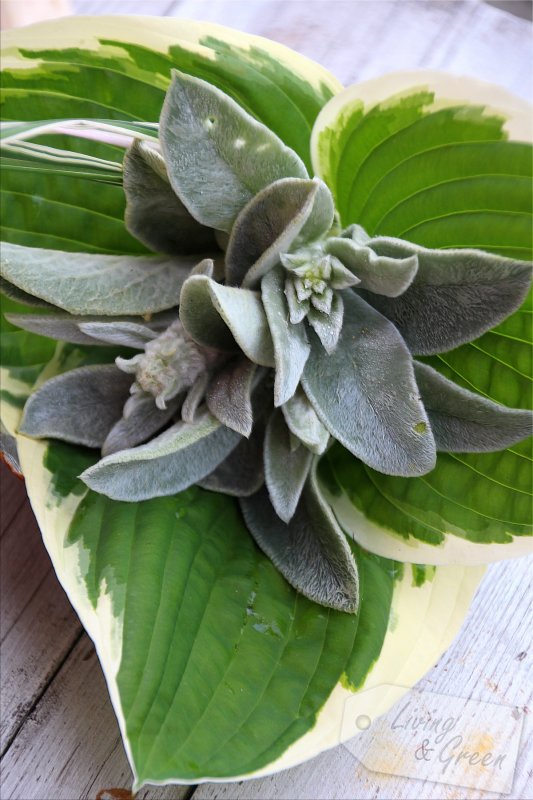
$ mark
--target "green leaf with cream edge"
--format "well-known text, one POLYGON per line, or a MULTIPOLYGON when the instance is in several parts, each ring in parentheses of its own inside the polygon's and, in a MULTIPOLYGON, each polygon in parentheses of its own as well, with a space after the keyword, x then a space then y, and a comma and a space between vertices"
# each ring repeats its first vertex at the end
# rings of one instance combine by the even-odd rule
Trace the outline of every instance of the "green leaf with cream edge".
MULTIPOLYGON (((331 188, 343 225, 359 224, 370 237, 398 237, 428 248, 477 248, 516 259, 531 259, 531 185, 530 106, 497 87, 464 77, 421 71, 391 74, 349 88, 332 99, 322 111, 314 127, 311 146, 315 171, 331 188)), ((385 557, 436 564, 483 563, 517 556, 531 551, 531 443, 526 440, 499 453, 439 453, 435 470, 420 478, 389 477, 370 469, 336 444, 328 454, 328 498, 342 526, 362 545, 385 557)), ((423 360, 463 388, 511 407, 528 408, 531 396, 531 294, 522 307, 497 327, 474 342, 423 360)))

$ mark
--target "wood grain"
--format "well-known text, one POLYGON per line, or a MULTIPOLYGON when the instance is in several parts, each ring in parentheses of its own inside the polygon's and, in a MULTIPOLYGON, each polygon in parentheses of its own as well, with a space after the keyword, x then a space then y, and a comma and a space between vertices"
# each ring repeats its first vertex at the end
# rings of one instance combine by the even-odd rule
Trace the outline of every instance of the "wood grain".
MULTIPOLYGON (((130 787, 131 775, 95 652, 57 582, 25 497, 23 484, 2 467, 1 545, 2 593, 0 628, 2 639, 2 714, 0 730, 5 754, 1 762, 1 796, 7 800, 43 800, 93 798, 104 789, 130 787)), ((502 84, 522 96, 531 97, 530 30, 526 22, 479 2, 319 0, 180 0, 72 0, 76 13, 136 13, 163 14, 216 22, 275 39, 322 63, 346 85, 391 70, 429 67, 463 73, 502 84)), ((492 566, 476 597, 460 637, 420 684, 426 689, 446 694, 514 705, 524 718, 524 731, 512 798, 533 798, 531 698, 527 692, 531 683, 531 561, 518 561, 492 566)), ((338 747, 306 764, 270 778, 238 784, 206 784, 200 787, 145 787, 137 797, 143 800, 230 798, 434 798, 472 798, 481 796, 467 790, 373 773, 358 764, 345 747, 338 747)))

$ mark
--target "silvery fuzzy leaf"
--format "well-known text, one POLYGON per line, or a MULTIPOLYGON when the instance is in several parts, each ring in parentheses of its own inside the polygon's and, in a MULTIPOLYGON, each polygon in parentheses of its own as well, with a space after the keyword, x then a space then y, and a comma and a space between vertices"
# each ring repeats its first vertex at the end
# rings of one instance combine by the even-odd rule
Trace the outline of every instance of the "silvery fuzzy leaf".
POLYGON ((190 275, 204 275, 213 279, 215 270, 214 267, 214 261, 210 259, 204 259, 195 266, 191 271, 190 275))
POLYGON ((265 312, 258 294, 249 290, 221 285, 206 276, 197 275, 189 278, 185 283, 181 294, 180 309, 180 318, 184 327, 190 336, 201 345, 228 352, 235 352, 240 349, 253 362, 263 366, 274 366, 274 358, 272 340, 265 312))
POLYGON ((241 285, 247 288, 256 288, 264 274, 279 262, 279 255, 289 248, 300 232, 311 212, 318 189, 318 182, 309 179, 283 178, 266 187, 251 199, 237 217, 232 228, 226 254, 226 280, 229 285, 241 285))
POLYGON ((330 253, 327 257, 331 262, 331 277, 329 281, 329 284, 332 289, 341 290, 359 285, 361 283, 360 279, 344 266, 340 260, 331 254, 330 253))
POLYGON ((80 330, 77 323, 87 319, 87 317, 72 315, 64 313, 47 315, 33 314, 6 314, 6 319, 14 325, 30 332, 71 343, 85 345, 104 345, 105 343, 95 339, 80 330))
POLYGON ((270 501, 265 487, 256 494, 240 501, 247 526, 258 545, 272 561, 289 583, 300 592, 317 603, 349 613, 357 612, 359 604, 359 585, 357 565, 348 543, 331 510, 322 497, 316 482, 316 476, 312 470, 296 512, 289 524, 284 523, 277 515, 270 501))
POLYGON ((170 495, 184 490, 209 474, 222 462, 237 445, 241 437, 229 428, 220 425, 211 415, 203 413, 194 424, 179 422, 146 444, 107 456, 79 476, 90 488, 113 499, 134 502, 158 496, 170 495))
POLYGON ((94 321, 87 322, 79 321, 78 326, 80 332, 95 340, 105 344, 129 347, 142 350, 147 342, 156 338, 158 334, 147 326, 132 322, 126 321, 108 321, 104 322, 94 321))
POLYGON ((263 448, 264 428, 256 426, 250 438, 241 440, 237 446, 230 454, 212 473, 202 480, 198 481, 198 485, 206 489, 238 497, 247 497, 258 491, 264 482, 263 461, 263 448))
POLYGON ((244 436, 249 437, 252 430, 253 420, 252 401, 251 397, 256 365, 245 358, 240 358, 225 366, 210 382, 206 396, 206 404, 210 411, 220 422, 244 436))
POLYGON ((281 407, 287 425, 292 433, 312 452, 319 455, 326 451, 329 439, 329 433, 320 421, 301 386, 299 386, 292 398, 281 407))
POLYGON ((261 289, 264 308, 270 329, 274 348, 275 370, 274 400, 276 406, 280 406, 292 397, 298 385, 304 367, 309 355, 310 349, 304 324, 292 324, 289 319, 289 311, 284 293, 285 274, 282 266, 274 268, 262 278, 261 289))
POLYGON ((296 325, 302 321, 306 316, 310 307, 310 303, 308 299, 299 300, 295 288, 294 281, 290 278, 286 278, 284 286, 284 291, 287 301, 289 312, 289 316, 290 322, 294 325, 296 325))
POLYGON ((265 481, 271 502, 278 516, 287 524, 294 515, 313 459, 312 453, 303 444, 299 443, 294 448, 290 431, 280 410, 276 409, 271 415, 267 424, 264 445, 264 465, 265 481))
POLYGON ((325 183, 317 178, 313 178, 318 184, 318 190, 315 196, 311 213, 299 234, 302 241, 313 241, 323 236, 330 231, 334 221, 335 213, 334 201, 331 192, 325 183))
POLYGON ((148 440, 169 422, 178 410, 179 402, 177 398, 168 402, 166 409, 161 410, 156 406, 153 396, 142 392, 131 395, 124 406, 122 418, 115 423, 109 432, 102 446, 102 455, 107 456, 122 450, 130 449, 148 440))
POLYGON ((315 331, 327 353, 331 354, 336 348, 342 327, 344 316, 344 309, 343 296, 338 292, 333 293, 331 308, 329 314, 325 314, 315 308, 310 308, 307 318, 309 323, 315 331))
POLYGON ((129 232, 149 248, 157 252, 176 255, 211 252, 218 249, 215 240, 213 231, 197 222, 190 214, 171 187, 162 156, 145 142, 135 140, 125 154, 123 165, 123 183, 126 199, 125 224, 129 232))
POLYGON ((313 308, 325 315, 329 315, 331 311, 334 294, 331 288, 327 287, 322 294, 313 293, 310 299, 310 303, 313 308))
POLYGON ((371 238, 363 227, 357 224, 351 224, 339 234, 344 238, 350 239, 358 245, 363 247, 367 245, 371 238))
POLYGON ((3 276, 24 291, 41 298, 72 314, 121 316, 126 315, 143 315, 174 307, 178 304, 181 287, 198 259, 193 256, 184 256, 179 258, 124 255, 120 256, 69 252, 21 246, 3 242, 1 254, 1 267, 3 276))
POLYGON ((373 239, 371 244, 381 255, 400 258, 415 254, 419 264, 417 275, 408 290, 398 298, 391 299, 367 292, 362 293, 366 300, 394 323, 414 355, 428 355, 446 351, 473 340, 492 328, 520 306, 526 295, 531 281, 531 265, 523 261, 514 260, 476 250, 431 250, 398 240, 384 239, 373 239))
POLYGON ((201 79, 173 70, 171 84, 167 92, 160 119, 159 136, 172 187, 196 220, 208 227, 229 231, 237 215, 251 198, 266 186, 281 178, 287 177, 308 178, 306 168, 296 153, 289 148, 269 129, 250 115, 232 99, 213 85, 201 79))
MULTIPOLYGON (((22 477, 22 472, 18 454, 16 438, 12 434, 11 435, 0 419, 0 457, 5 463, 10 470, 10 471, 19 476, 22 477)), ((261 487, 258 485, 254 491, 258 490, 261 487)))
POLYGON ((325 359, 319 338, 313 337, 311 353, 302 377, 303 387, 319 418, 332 435, 351 452, 371 467, 384 473, 409 477, 426 473, 434 468, 436 460, 435 444, 424 407, 420 400, 410 353, 394 325, 368 305, 354 292, 344 292, 345 313, 343 328, 335 351, 325 359))
POLYGON ((34 296, 23 291, 13 284, 8 281, 4 278, 0 276, 0 292, 9 298, 15 301, 31 307, 46 308, 57 308, 54 305, 34 296))
POLYGON ((421 397, 427 412, 438 450, 453 452, 484 452, 504 449, 533 434, 533 416, 530 411, 506 407, 465 389, 450 381, 428 365, 414 361, 415 374, 421 397))
POLYGON ((19 430, 23 434, 38 438, 50 437, 89 447, 101 447, 113 425, 121 418, 123 406, 128 397, 132 379, 123 373, 114 365, 97 365, 78 368, 50 379, 31 395, 26 404, 19 430))
POLYGON ((332 237, 326 241, 326 251, 336 257, 360 279, 359 287, 387 297, 396 297, 406 291, 416 275, 418 268, 418 260, 416 255, 408 254, 396 257, 378 254, 372 248, 372 239, 369 246, 360 246, 350 239, 341 237, 332 237))
POLYGON ((202 372, 196 379, 188 391, 181 408, 181 417, 183 421, 190 423, 194 423, 197 410, 204 399, 209 380, 209 376, 208 372, 202 372))

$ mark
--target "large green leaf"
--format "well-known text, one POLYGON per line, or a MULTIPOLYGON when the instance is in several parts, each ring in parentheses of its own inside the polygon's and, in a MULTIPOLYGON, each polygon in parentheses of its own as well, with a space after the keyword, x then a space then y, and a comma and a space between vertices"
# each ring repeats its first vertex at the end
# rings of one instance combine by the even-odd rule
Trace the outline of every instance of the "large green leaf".
MULTIPOLYGON (((285 768, 340 742, 344 704, 354 697, 354 690, 383 684, 410 686, 434 661, 456 632, 483 570, 442 567, 433 575, 366 554, 354 545, 362 580, 360 617, 320 607, 294 591, 252 541, 244 525, 234 499, 195 488, 175 496, 133 504, 117 502, 89 491, 75 476, 96 460, 91 451, 59 443, 49 444, 19 437, 19 450, 30 498, 58 576, 96 645, 138 785, 144 782, 192 782, 212 778, 232 778, 285 768)), ((384 711, 394 699, 383 697, 374 713, 384 711)))
MULTIPOLYGON (((528 143, 530 112, 528 106, 500 89, 468 79, 421 72, 387 76, 356 86, 335 97, 321 112, 313 133, 313 157, 315 168, 330 184, 344 225, 358 222, 371 235, 397 236, 431 248, 476 247, 516 258, 531 259, 532 242, 532 152, 528 143)), ((373 471, 336 446, 328 457, 343 494, 331 499, 340 518, 360 542, 379 553, 402 559, 436 563, 465 559, 472 563, 514 556, 530 547, 524 537, 531 535, 531 444, 525 441, 502 452, 483 454, 439 454, 436 470, 420 478, 396 478, 373 471)), ((457 384, 507 405, 528 408, 531 396, 531 300, 512 316, 475 342, 426 360, 457 384)))

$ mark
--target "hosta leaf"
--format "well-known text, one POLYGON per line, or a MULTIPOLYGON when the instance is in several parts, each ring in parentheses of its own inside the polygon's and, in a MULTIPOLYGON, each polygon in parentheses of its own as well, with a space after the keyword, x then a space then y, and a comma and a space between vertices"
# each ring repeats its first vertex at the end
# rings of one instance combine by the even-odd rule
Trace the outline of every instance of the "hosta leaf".
POLYGON ((199 222, 212 228, 229 231, 236 217, 248 201, 259 191, 278 179, 288 177, 307 178, 307 171, 300 158, 266 127, 258 122, 229 97, 211 84, 186 74, 174 71, 171 85, 167 93, 160 119, 160 138, 171 185, 190 212, 199 222))
POLYGON ((416 380, 424 406, 428 414, 437 449, 449 452, 478 452, 500 450, 517 443, 531 435, 533 417, 531 411, 516 409, 510 409, 459 387, 426 364, 414 362, 416 380))
POLYGON ((61 251, 27 247, 2 243, 2 273, 6 279, 26 291, 48 301, 70 313, 87 315, 96 314, 119 316, 125 314, 146 314, 177 306, 182 285, 197 261, 196 256, 185 256, 178 258, 161 257, 96 255, 87 253, 72 254, 61 251))
MULTIPOLYGON (((316 124, 313 139, 313 158, 318 172, 326 179, 336 197, 343 224, 360 223, 371 236, 402 237, 427 248, 477 248, 512 258, 531 259, 532 168, 529 106, 495 86, 442 74, 418 72, 391 76, 354 87, 332 101, 316 124)), ((531 534, 531 443, 523 442, 501 453, 439 454, 436 469, 422 479, 390 478, 363 466, 337 447, 331 452, 337 478, 345 493, 341 501, 346 513, 343 524, 352 526, 358 540, 381 554, 404 560, 414 559, 430 563, 477 563, 511 557, 531 549, 526 537, 531 534)), ((531 316, 529 303, 480 339, 429 361, 431 365, 464 388, 511 407, 529 407, 531 394, 531 316)))
POLYGON ((130 233, 145 244, 151 250, 172 255, 177 254, 207 253, 218 249, 215 242, 213 231, 199 224, 189 213, 170 186, 164 162, 160 154, 148 145, 136 140, 125 154, 123 182, 126 199, 125 224, 130 233))
POLYGON ((280 406, 292 397, 297 387, 310 351, 310 347, 305 328, 303 323, 293 324, 289 321, 289 317, 287 303, 283 292, 285 279, 285 274, 282 267, 278 266, 265 275, 261 284, 261 290, 264 307, 273 342, 276 371, 274 393, 275 405, 280 406))
POLYGON ((254 292, 221 285, 207 276, 195 275, 187 280, 183 287, 180 302, 180 318, 186 330, 195 341, 208 347, 234 352, 240 349, 252 362, 265 366, 272 366, 274 362, 271 336, 264 310, 258 295, 254 292))
POLYGON ((146 444, 107 456, 84 472, 81 477, 88 487, 116 500, 136 501, 155 496, 166 496, 183 490, 209 474, 223 461, 236 446, 240 438, 238 434, 226 427, 221 425, 210 415, 204 413, 194 424, 179 422, 146 444))
POLYGON ((51 437, 90 447, 100 447, 103 443, 112 427, 121 417, 124 404, 128 397, 131 384, 131 377, 123 373, 114 365, 97 365, 74 369, 49 380, 39 389, 32 393, 25 407, 19 430, 26 435, 40 438, 51 437))
POLYGON ((287 425, 293 434, 300 440, 313 452, 320 455, 324 452, 328 444, 329 436, 327 429, 323 426, 302 388, 298 387, 293 397, 281 407, 287 425))
POLYGON ((271 415, 267 425, 264 443, 264 465, 265 481, 271 503, 278 517, 288 524, 294 515, 312 462, 312 453, 297 439, 295 440, 286 424, 281 410, 277 409, 271 415))
POLYGON ((280 253, 286 251, 301 231, 312 210, 319 186, 315 181, 292 178, 283 178, 266 187, 251 199, 238 216, 232 228, 226 253, 226 281, 232 285, 242 285, 248 288, 257 288, 264 274, 279 262, 280 253))
POLYGON ((302 377, 303 387, 322 423, 335 438, 366 463, 389 474, 410 475, 422 474, 431 470, 435 462, 435 446, 425 411, 419 399, 410 354, 394 326, 365 303, 354 293, 344 292, 345 322, 336 350, 327 358, 323 357, 322 345, 316 337, 312 341, 311 353, 302 377))

